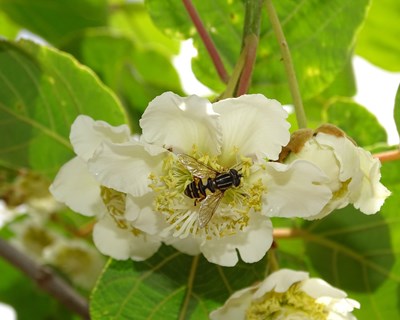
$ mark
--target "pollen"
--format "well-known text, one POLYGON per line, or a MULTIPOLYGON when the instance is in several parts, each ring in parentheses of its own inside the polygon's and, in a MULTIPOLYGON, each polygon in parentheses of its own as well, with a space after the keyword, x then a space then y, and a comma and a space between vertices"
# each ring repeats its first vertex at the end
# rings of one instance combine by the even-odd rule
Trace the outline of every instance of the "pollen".
POLYGON ((272 319, 282 319, 294 317, 305 318, 312 320, 326 320, 329 313, 323 304, 317 303, 315 299, 305 293, 300 287, 301 283, 296 283, 290 287, 287 291, 281 293, 273 291, 267 292, 265 295, 258 299, 253 301, 246 312, 246 319, 249 320, 272 319))

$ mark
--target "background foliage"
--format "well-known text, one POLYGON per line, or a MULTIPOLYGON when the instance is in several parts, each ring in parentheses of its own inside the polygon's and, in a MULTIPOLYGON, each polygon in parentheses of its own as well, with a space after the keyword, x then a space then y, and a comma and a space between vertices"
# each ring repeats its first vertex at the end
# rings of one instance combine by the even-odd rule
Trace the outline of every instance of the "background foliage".
MULTIPOLYGON (((68 139, 70 125, 78 114, 87 114, 96 119, 106 120, 114 125, 128 123, 138 134, 138 119, 150 100, 168 89, 183 95, 178 75, 172 63, 172 57, 178 53, 180 40, 192 38, 199 55, 192 64, 196 77, 218 95, 226 88, 218 77, 207 52, 180 0, 148 0, 144 3, 119 0, 17 0, 0 0, 0 101, 0 165, 2 176, 13 177, 22 169, 32 170, 52 180, 59 167, 74 155, 68 139), (28 40, 14 40, 22 31, 32 33, 40 37, 46 44, 37 44, 28 40)), ((400 56, 398 19, 400 8, 398 0, 332 0, 274 1, 292 54, 310 126, 315 127, 326 121, 341 126, 360 145, 370 150, 386 150, 386 132, 373 115, 352 100, 356 90, 352 68, 352 57, 355 52, 382 68, 391 71, 400 71, 400 56)), ((302 232, 297 239, 278 240, 276 252, 281 266, 310 271, 311 275, 320 277, 348 292, 349 296, 361 302, 362 308, 354 314, 361 319, 400 319, 399 297, 400 273, 399 251, 400 237, 400 162, 389 162, 382 166, 382 182, 393 192, 378 215, 366 216, 352 208, 345 208, 323 220, 311 223, 277 220, 273 221, 275 226, 301 228, 302 232)), ((178 313, 182 319, 205 319, 210 311, 220 305, 234 291, 263 278, 268 263, 265 259, 254 265, 241 264, 234 268, 223 268, 209 263, 205 260, 184 255, 164 246, 152 259, 141 263, 110 261, 92 294, 91 313, 93 319, 120 319, 135 314, 135 319, 175 319, 178 313)), ((193 0, 194 4, 211 35, 229 73, 233 70, 241 51, 244 16, 244 1, 214 0, 193 0)), ((31 319, 31 310, 36 310, 37 319, 54 318, 71 319, 76 317, 39 291, 8 265, 1 260, 0 300, 15 306, 20 319, 31 319)), ((259 48, 250 92, 259 92, 285 103, 291 102, 285 74, 278 46, 265 12, 263 12, 259 48)), ((69 226, 78 229, 88 222, 74 219, 75 213, 67 212, 62 215, 69 226)), ((398 93, 395 108, 395 118, 398 129, 400 124, 400 101, 398 93)), ((292 131, 297 127, 291 115, 292 131)), ((3 237, 10 237, 3 229, 3 237)))

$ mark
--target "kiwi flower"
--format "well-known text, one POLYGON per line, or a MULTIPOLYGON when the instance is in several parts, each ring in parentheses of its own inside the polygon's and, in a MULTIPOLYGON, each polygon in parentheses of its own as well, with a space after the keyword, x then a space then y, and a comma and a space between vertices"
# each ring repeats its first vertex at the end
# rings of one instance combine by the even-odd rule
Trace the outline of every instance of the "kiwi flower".
MULTIPOLYGON (((79 117, 73 126, 72 143, 76 152, 81 152, 86 155, 83 159, 87 169, 98 186, 126 196, 124 210, 118 211, 118 218, 125 222, 121 226, 117 223, 112 226, 119 228, 125 224, 151 237, 155 237, 185 253, 193 255, 201 253, 211 262, 226 266, 234 266, 240 257, 247 263, 259 261, 272 244, 272 225, 269 217, 305 217, 317 214, 331 197, 331 191, 324 184, 326 177, 316 166, 305 160, 295 161, 289 165, 276 162, 283 146, 287 144, 290 137, 286 120, 287 114, 276 100, 271 100, 259 94, 242 96, 212 103, 197 96, 181 97, 168 91, 152 100, 140 120, 142 131, 139 141, 128 137, 126 129, 104 125, 108 130, 102 132, 102 137, 89 146, 82 144, 86 135, 93 135, 93 127, 85 126, 82 120, 93 121, 85 117, 79 117), (226 174, 226 188, 221 188, 221 174, 226 174), (231 177, 229 169, 234 169, 236 173, 231 177), (123 135, 122 140, 115 132, 123 135)), ((103 228, 102 233, 105 243, 107 238, 107 228, 103 228)), ((113 252, 111 242, 108 252, 113 252)), ((57 185, 63 183, 59 178, 57 185)))
POLYGON ((286 269, 282 269, 271 274, 263 281, 255 285, 236 292, 226 301, 224 305, 210 314, 210 320, 253 320, 262 319, 285 320, 351 320, 356 319, 351 313, 354 309, 361 307, 357 301, 347 298, 347 294, 341 290, 333 287, 323 280, 316 278, 310 278, 306 272, 302 272, 286 269))

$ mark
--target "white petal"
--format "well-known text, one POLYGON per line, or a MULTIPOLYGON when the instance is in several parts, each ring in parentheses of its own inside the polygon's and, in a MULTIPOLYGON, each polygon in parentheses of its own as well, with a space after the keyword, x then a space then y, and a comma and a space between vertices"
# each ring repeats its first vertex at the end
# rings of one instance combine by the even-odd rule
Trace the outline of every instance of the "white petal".
POLYGON ((93 240, 96 246, 102 254, 106 255, 118 260, 125 260, 130 258, 136 261, 142 261, 152 256, 157 251, 161 244, 161 243, 156 237, 152 237, 144 233, 138 236, 134 236, 132 232, 126 229, 121 229, 117 227, 113 220, 107 215, 95 224, 93 231, 93 240))
POLYGON ((302 283, 301 288, 307 294, 315 299, 326 296, 329 297, 337 299, 341 299, 347 297, 347 294, 343 291, 336 288, 332 286, 325 281, 321 279, 316 278, 312 278, 306 280, 302 283))
POLYGON ((358 169, 359 167, 359 159, 357 154, 356 147, 349 139, 342 137, 338 137, 328 134, 323 133, 319 133, 316 137, 317 142, 323 145, 328 146, 332 148, 337 160, 340 163, 339 168, 340 166, 339 178, 341 181, 345 181, 351 178, 358 169))
POLYGON ((381 165, 378 159, 374 159, 370 153, 360 148, 357 149, 360 160, 361 171, 363 174, 358 190, 351 195, 352 199, 354 202, 354 207, 361 210, 364 214, 373 214, 379 211, 385 200, 390 195, 390 191, 384 186, 380 182, 381 175, 380 170, 381 165))
POLYGON ((237 234, 216 239, 207 240, 201 245, 201 250, 206 259, 210 262, 225 266, 233 266, 238 262, 238 258, 236 250, 238 250, 243 261, 249 263, 257 262, 263 258, 273 242, 272 233, 272 224, 270 220, 258 214, 253 213, 250 218, 247 228, 237 233, 237 234))
POLYGON ((264 206, 263 210, 268 216, 289 217, 307 217, 317 215, 331 198, 332 194, 329 188, 323 183, 327 181, 326 175, 317 167, 310 162, 303 160, 297 160, 287 166, 279 163, 267 163, 266 167, 268 174, 265 179, 267 191, 266 196, 264 196, 264 206))
POLYGON ((149 177, 151 173, 156 173, 161 172, 162 162, 168 151, 156 146, 146 146, 133 140, 129 143, 115 145, 107 143, 103 143, 88 162, 88 166, 90 171, 102 185, 123 192, 136 196, 141 196, 150 191, 150 181, 149 177), (149 155, 148 148, 157 149, 154 156, 149 155))
POLYGON ((53 196, 59 201, 65 204, 73 210, 85 216, 100 216, 106 212, 106 209, 100 195, 100 185, 89 172, 86 163, 78 157, 75 157, 64 165, 59 171, 49 189, 53 196))
POLYGON ((227 300, 223 306, 211 312, 209 316, 211 320, 242 320, 246 318, 246 312, 251 303, 252 299, 252 294, 256 287, 254 286, 237 291, 227 300))
POLYGON ((228 155, 238 148, 240 155, 251 156, 255 156, 259 158, 267 158, 273 160, 277 160, 282 147, 288 143, 290 138, 289 128, 290 124, 286 121, 287 113, 282 107, 278 101, 269 99, 260 94, 246 95, 235 98, 222 100, 213 104, 214 110, 221 115, 220 120, 222 126, 223 136, 223 155, 228 155))
POLYGON ((281 269, 271 274, 259 285, 259 289, 257 291, 254 295, 255 299, 262 297, 266 293, 271 291, 280 292, 284 292, 288 290, 292 285, 298 282, 308 279, 308 273, 299 271, 295 271, 288 269, 281 269))
POLYGON ((171 92, 166 92, 153 100, 146 109, 140 121, 140 125, 143 130, 142 139, 146 143, 158 145, 167 148, 172 148, 175 153, 189 153, 195 143, 201 152, 207 152, 213 155, 219 154, 222 138, 220 126, 218 121, 219 115, 213 111, 211 103, 205 99, 194 95, 184 98, 177 95, 171 92))
POLYGON ((192 256, 200 254, 200 240, 191 236, 189 236, 184 239, 176 238, 171 237, 171 238, 164 240, 165 243, 172 246, 179 251, 192 256))
POLYGON ((149 193, 141 197, 135 197, 128 195, 126 198, 126 209, 125 218, 129 221, 137 228, 151 235, 158 234, 167 227, 165 220, 162 214, 154 211, 153 207, 154 193, 149 193))
POLYGON ((103 121, 95 121, 87 115, 79 115, 71 126, 70 139, 73 146, 75 153, 83 159, 87 161, 99 145, 104 141, 109 141, 115 143, 121 143, 129 140, 130 132, 128 125, 123 125, 116 127, 110 125, 103 121))

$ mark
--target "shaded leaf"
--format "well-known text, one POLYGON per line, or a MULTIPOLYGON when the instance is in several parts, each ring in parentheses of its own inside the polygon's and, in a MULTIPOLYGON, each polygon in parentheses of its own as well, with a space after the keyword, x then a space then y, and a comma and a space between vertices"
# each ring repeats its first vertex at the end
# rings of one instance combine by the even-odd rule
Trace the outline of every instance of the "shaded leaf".
POLYGON ((135 319, 176 319, 180 317, 184 319, 207 319, 210 312, 220 306, 233 291, 250 285, 263 278, 266 264, 265 259, 255 264, 240 263, 234 268, 227 268, 208 263, 202 256, 194 257, 182 254, 169 247, 164 246, 155 256, 145 262, 119 261, 110 261, 97 286, 92 293, 91 306, 91 316, 93 320, 100 319, 128 319, 135 315, 135 319))
POLYGON ((16 43, 0 41, 0 118, 2 122, 0 129, 1 136, 8 138, 0 140, 0 163, 9 168, 28 167, 52 177, 65 162, 74 156, 68 139, 70 127, 75 118, 80 114, 86 114, 100 120, 106 120, 114 125, 126 122, 124 113, 116 98, 93 74, 89 69, 80 65, 70 56, 53 49, 35 44, 28 41, 23 41, 16 43))
POLYGON ((0 9, 6 13, 13 21, 34 33, 55 44, 62 42, 68 36, 85 28, 105 25, 107 16, 107 0, 71 0, 67 1, 59 0, 34 0, 36 1, 24 0, 13 1, 7 0, 0 0, 0 9))
POLYGON ((368 60, 372 63, 384 69, 391 71, 400 71, 400 62, 399 58, 400 54, 399 29, 400 1, 396 0, 373 0, 366 21, 357 39, 356 53, 368 60))

